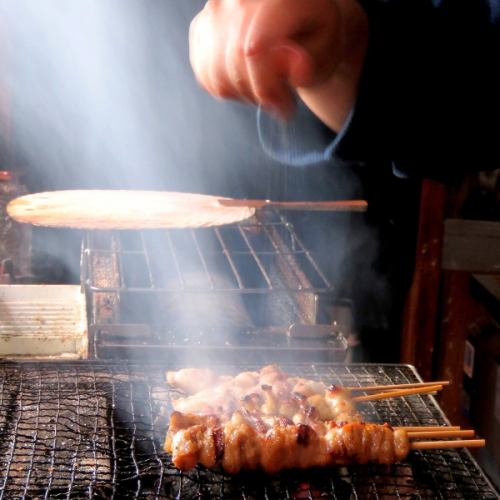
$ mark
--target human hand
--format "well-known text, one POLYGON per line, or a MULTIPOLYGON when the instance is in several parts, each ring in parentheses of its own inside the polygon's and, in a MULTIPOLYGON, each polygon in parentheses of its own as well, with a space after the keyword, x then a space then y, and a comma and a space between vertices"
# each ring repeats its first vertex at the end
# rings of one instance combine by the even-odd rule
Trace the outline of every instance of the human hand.
POLYGON ((305 88, 325 82, 334 72, 341 59, 344 48, 338 0, 208 0, 203 10, 193 19, 190 29, 190 61, 198 81, 208 92, 216 97, 243 100, 258 105, 282 117, 288 116, 293 109, 293 89, 305 88))

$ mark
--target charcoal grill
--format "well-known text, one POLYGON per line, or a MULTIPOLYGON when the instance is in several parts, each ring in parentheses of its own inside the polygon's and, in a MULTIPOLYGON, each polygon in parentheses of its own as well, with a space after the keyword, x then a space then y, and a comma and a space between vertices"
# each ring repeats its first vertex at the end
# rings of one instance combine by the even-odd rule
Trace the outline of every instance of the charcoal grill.
POLYGON ((102 232, 88 232, 82 248, 82 283, 86 291, 91 335, 91 357, 102 358, 158 355, 176 360, 195 347, 205 356, 227 358, 229 354, 234 362, 250 358, 257 362, 302 360, 339 361, 345 356, 347 334, 335 320, 335 310, 349 308, 345 301, 339 300, 331 283, 282 213, 266 208, 247 221, 221 227, 193 229, 102 232))
MULTIPOLYGON (((175 469, 162 449, 173 390, 164 383, 166 365, 154 365, 118 363, 109 361, 1 363, 0 369, 0 498, 42 498, 241 499, 356 499, 494 499, 499 498, 467 450, 412 451, 406 462, 388 466, 355 466, 286 472, 270 478, 256 472, 232 476, 198 467, 190 473, 182 473, 175 469)), ((297 364, 282 367, 291 373, 348 386, 413 382, 419 380, 413 368, 403 365, 378 365, 297 364)), ((448 423, 432 396, 411 396, 365 403, 362 409, 367 419, 378 422, 388 421, 395 425, 444 425, 448 423)), ((220 366, 221 371, 232 372, 256 367, 247 366, 220 366)))

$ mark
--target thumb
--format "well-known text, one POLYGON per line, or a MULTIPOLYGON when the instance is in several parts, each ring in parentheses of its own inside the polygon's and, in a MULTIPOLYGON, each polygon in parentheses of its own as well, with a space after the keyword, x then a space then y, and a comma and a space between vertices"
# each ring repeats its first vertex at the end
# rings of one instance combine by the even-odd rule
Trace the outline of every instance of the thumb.
POLYGON ((314 71, 313 70, 314 63, 310 55, 300 46, 290 41, 275 45, 271 50, 272 52, 273 63, 282 77, 288 84, 291 88, 306 87, 312 83, 314 71))

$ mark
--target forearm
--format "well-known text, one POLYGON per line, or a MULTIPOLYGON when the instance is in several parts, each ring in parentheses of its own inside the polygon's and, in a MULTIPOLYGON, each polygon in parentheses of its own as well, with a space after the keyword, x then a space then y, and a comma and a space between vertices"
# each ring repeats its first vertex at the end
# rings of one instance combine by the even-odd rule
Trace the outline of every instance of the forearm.
POLYGON ((326 125, 335 132, 339 132, 346 120, 354 104, 356 97, 356 87, 346 82, 338 81, 334 78, 328 81, 311 88, 297 89, 298 94, 307 107, 326 125))

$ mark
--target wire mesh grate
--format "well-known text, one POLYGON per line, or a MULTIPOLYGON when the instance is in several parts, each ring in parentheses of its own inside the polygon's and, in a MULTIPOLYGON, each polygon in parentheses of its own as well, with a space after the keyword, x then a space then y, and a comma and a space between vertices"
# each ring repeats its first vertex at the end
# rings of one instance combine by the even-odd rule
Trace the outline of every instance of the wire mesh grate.
MULTIPOLYGON (((493 499, 498 497, 470 454, 464 450, 412 452, 406 462, 389 466, 353 466, 319 470, 288 471, 272 477, 257 473, 240 474, 233 477, 200 467, 187 474, 177 472, 162 449, 173 390, 164 383, 166 366, 95 362, 45 363, 0 364, 0 498, 40 498, 243 499, 390 499, 394 498, 417 499, 493 499)), ((417 381, 412 367, 400 365, 307 365, 283 366, 289 372, 341 385, 361 385, 417 381)), ((430 396, 411 396, 406 398, 365 403, 362 409, 368 420, 403 425, 446 425, 446 419, 430 396)), ((248 365, 244 367, 220 367, 230 372, 254 367, 248 365)))

